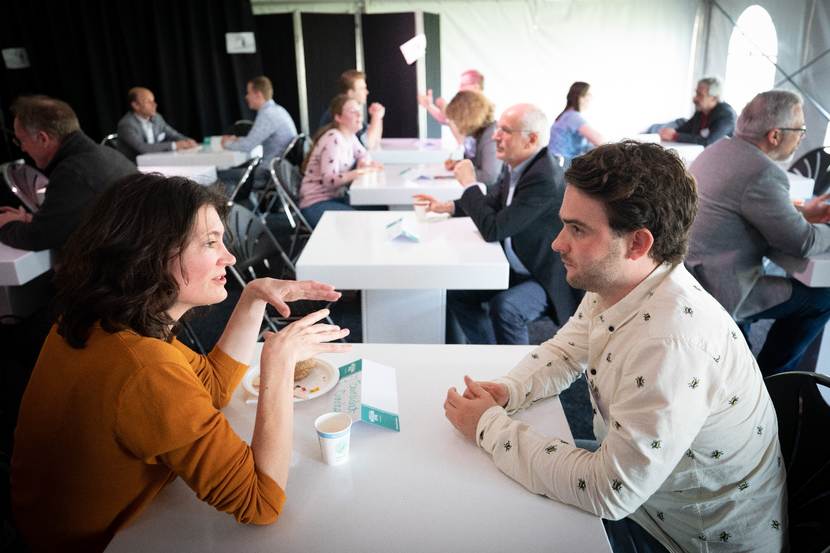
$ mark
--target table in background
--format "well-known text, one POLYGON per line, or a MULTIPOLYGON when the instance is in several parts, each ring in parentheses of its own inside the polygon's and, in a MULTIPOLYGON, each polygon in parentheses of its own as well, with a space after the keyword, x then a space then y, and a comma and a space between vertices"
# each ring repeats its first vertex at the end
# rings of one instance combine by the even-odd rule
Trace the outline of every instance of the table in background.
POLYGON ((438 217, 422 222, 416 221, 413 212, 328 211, 324 214, 297 262, 297 279, 316 279, 333 285, 338 289, 361 289, 363 341, 386 343, 445 343, 446 289, 507 289, 509 281, 509 266, 500 243, 486 243, 469 217, 438 217), (420 242, 416 243, 403 239, 387 240, 385 233, 386 224, 402 217, 406 225, 420 235, 420 242))
POLYGON ((351 205, 375 205, 406 206, 411 208, 414 194, 428 194, 443 202, 460 198, 464 189, 451 173, 445 169, 442 164, 399 164, 385 166, 382 171, 368 172, 355 179, 350 187, 349 196, 351 205))
POLYGON ((195 165, 184 165, 160 166, 140 165, 138 168, 141 173, 159 173, 168 177, 185 177, 205 186, 213 185, 218 180, 216 166, 210 165, 201 166, 195 165))
POLYGON ((815 184, 815 179, 805 177, 796 173, 786 172, 790 187, 789 191, 791 200, 806 200, 812 198, 815 184))
MULTIPOLYGON (((361 356, 396 368, 401 429, 400 433, 359 422, 352 426, 349 463, 334 467, 323 465, 312 421, 330 408, 331 394, 295 404, 294 447, 284 511, 276 523, 268 526, 244 526, 198 499, 180 478, 166 487, 139 518, 116 536, 106 551, 110 553, 140 551, 169 552, 192 551, 232 551, 236 553, 274 551, 290 553, 404 551, 479 553, 518 551, 577 551, 585 553, 610 551, 600 518, 530 492, 500 472, 487 454, 462 437, 444 417, 443 402, 449 386, 463 389, 463 374, 485 380, 504 374, 533 348, 529 346, 444 346, 355 344, 352 353, 319 356, 339 367, 361 356)), ((540 402, 517 416, 543 433, 571 441, 571 435, 558 398, 540 402)), ((223 412, 242 439, 251 440, 257 406, 244 403, 241 388, 223 412)))
POLYGON ((451 156, 454 150, 443 146, 441 139, 393 138, 383 138, 379 148, 371 151, 370 155, 373 160, 386 164, 433 164, 442 163, 451 156))
POLYGON ((138 155, 135 162, 139 168, 146 166, 156 167, 183 166, 212 166, 220 170, 237 166, 257 155, 262 155, 262 147, 258 146, 249 152, 226 150, 213 151, 208 147, 201 146, 196 148, 183 150, 159 152, 138 155))
POLYGON ((660 144, 667 149, 672 149, 676 151, 679 157, 683 160, 684 164, 688 167, 700 153, 702 153, 704 149, 703 145, 687 143, 669 142, 664 141, 660 144))
POLYGON ((17 249, 0 243, 0 315, 8 315, 27 316, 40 306, 38 300, 43 300, 43 293, 48 286, 48 278, 46 274, 52 267, 51 250, 33 251, 17 249))

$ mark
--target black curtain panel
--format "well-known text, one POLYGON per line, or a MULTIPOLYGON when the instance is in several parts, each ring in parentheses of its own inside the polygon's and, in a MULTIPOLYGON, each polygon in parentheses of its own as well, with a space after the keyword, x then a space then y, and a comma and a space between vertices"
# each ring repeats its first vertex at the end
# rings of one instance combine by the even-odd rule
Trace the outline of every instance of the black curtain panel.
MULTIPOLYGON (((441 77, 440 70, 441 66, 440 45, 440 18, 439 14, 423 13, 424 27, 424 31, 427 41, 427 46, 425 57, 426 88, 433 90, 434 99, 442 96, 441 89, 441 77)), ((433 117, 427 116, 427 136, 430 138, 441 138, 441 126, 433 117)))
MULTIPOLYGON (((46 94, 66 100, 75 110, 86 133, 96 141, 115 130, 118 120, 127 111, 126 94, 130 87, 140 85, 153 89, 161 113, 178 130, 198 140, 207 135, 219 134, 239 118, 251 118, 253 114, 244 103, 245 84, 248 79, 263 73, 261 54, 226 54, 225 32, 255 32, 255 22, 248 0, 147 0, 140 2, 121 0, 29 0, 4 3, 0 11, 0 48, 25 47, 32 65, 26 69, 0 68, 0 102, 6 127, 11 128, 8 109, 13 99, 21 94, 46 94)), ((19 151, 4 145, 0 150, 1 158, 20 157, 19 151)))
POLYGON ((384 121, 384 137, 418 137, 417 77, 415 64, 407 66, 398 46, 415 36, 415 13, 393 13, 363 15, 363 46, 365 66, 370 93, 369 102, 381 102, 387 109, 384 121))
POLYGON ((293 14, 289 13, 277 14, 255 16, 256 30, 256 41, 262 60, 263 73, 272 80, 274 87, 274 100, 288 111, 294 120, 298 130, 300 126, 300 114, 293 23, 293 14))
POLYGON ((312 134, 316 131, 321 117, 338 91, 336 82, 343 71, 356 68, 355 33, 355 22, 353 14, 336 14, 302 13, 302 22, 309 120, 309 127, 312 134))

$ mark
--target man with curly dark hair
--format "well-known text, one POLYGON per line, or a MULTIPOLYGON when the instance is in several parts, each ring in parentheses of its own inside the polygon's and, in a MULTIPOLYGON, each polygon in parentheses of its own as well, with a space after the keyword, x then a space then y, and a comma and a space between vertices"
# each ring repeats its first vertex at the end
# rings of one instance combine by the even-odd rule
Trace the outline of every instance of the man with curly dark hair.
POLYGON ((565 176, 567 185, 559 214, 565 227, 551 245, 561 256, 571 285, 588 291, 573 318, 551 339, 534 350, 507 375, 492 382, 476 382, 467 377, 463 395, 450 388, 445 403, 445 413, 454 426, 492 456, 496 466, 530 490, 603 517, 614 551, 622 551, 633 542, 637 551, 780 551, 786 541, 785 470, 781 463, 775 412, 754 358, 733 320, 684 268, 683 259, 697 207, 696 184, 677 155, 654 144, 624 143, 604 145, 575 160, 565 176), (545 436, 509 415, 542 399, 556 396, 584 374, 588 381, 598 443, 573 446, 566 436, 545 436))

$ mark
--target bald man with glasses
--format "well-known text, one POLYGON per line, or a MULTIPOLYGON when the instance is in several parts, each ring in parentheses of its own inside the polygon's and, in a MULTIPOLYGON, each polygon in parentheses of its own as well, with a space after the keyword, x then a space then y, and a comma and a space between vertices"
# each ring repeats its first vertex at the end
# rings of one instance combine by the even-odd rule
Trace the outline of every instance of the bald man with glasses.
POLYGON ((455 176, 465 189, 460 199, 450 202, 439 202, 429 196, 418 196, 429 201, 430 211, 450 213, 454 216, 469 216, 487 242, 500 241, 510 266, 510 281, 508 290, 453 290, 448 292, 448 342, 455 343, 491 344, 529 344, 527 324, 546 313, 562 326, 573 313, 582 294, 570 287, 565 280, 565 270, 558 253, 551 251, 550 244, 562 227, 558 214, 564 192, 564 179, 562 170, 547 151, 548 123, 546 116, 538 107, 528 104, 519 104, 509 108, 503 113, 493 134, 498 158, 504 162, 502 172, 489 193, 483 184, 476 181, 475 170, 470 160, 463 160, 454 167, 455 176))
POLYGON ((790 199, 788 178, 779 163, 788 165, 806 131, 802 100, 797 94, 780 90, 772 90, 757 95, 743 110, 738 120, 735 138, 722 140, 706 149, 690 166, 690 172, 697 178, 700 200, 700 208, 692 230, 689 254, 686 263, 698 280, 738 322, 747 337, 751 323, 761 319, 775 319, 757 361, 765 376, 797 368, 807 348, 823 329, 830 316, 830 288, 810 288, 789 277, 766 274, 763 259, 771 249, 800 258, 830 252, 830 227, 823 223, 830 222, 830 204, 825 203, 830 195, 820 196, 796 207, 790 199))

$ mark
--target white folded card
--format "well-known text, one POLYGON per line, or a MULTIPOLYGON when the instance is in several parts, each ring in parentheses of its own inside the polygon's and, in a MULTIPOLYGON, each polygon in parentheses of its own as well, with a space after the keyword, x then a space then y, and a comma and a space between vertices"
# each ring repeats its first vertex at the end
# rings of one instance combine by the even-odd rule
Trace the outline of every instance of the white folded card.
POLYGON ((401 217, 387 224, 385 227, 386 238, 389 240, 402 239, 414 242, 419 242, 420 239, 417 233, 407 228, 403 218, 401 217))
POLYGON ((340 379, 334 390, 332 411, 350 414, 353 421, 361 420, 370 424, 400 431, 396 375, 395 369, 366 359, 360 359, 339 368, 340 379))
POLYGON ((407 64, 410 65, 416 61, 416 60, 424 55, 427 43, 426 38, 424 34, 419 34, 401 45, 399 47, 404 57, 407 64))

